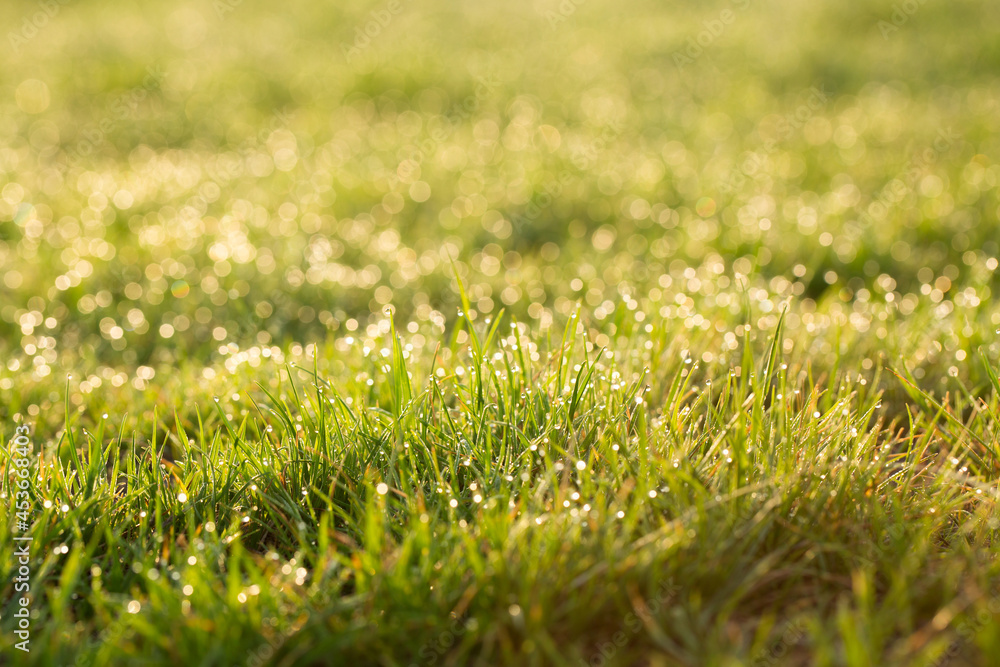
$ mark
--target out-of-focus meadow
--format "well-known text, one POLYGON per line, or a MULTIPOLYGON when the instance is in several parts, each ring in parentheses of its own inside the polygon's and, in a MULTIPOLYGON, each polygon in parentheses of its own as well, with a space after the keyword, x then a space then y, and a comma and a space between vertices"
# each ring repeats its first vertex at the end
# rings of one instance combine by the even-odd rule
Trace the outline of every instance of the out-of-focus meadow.
MULTIPOLYGON (((408 632, 437 633, 452 613, 466 620, 454 648, 433 643, 435 660, 596 664, 581 638, 608 629, 594 614, 623 609, 660 556, 642 561, 627 540, 670 536, 670 547, 714 568, 676 577, 703 587, 682 597, 689 616, 637 638, 614 659, 633 665, 655 647, 665 664, 750 664, 774 631, 774 608, 819 595, 807 614, 813 640, 784 647, 802 664, 888 664, 943 654, 952 618, 986 597, 947 598, 962 559, 985 592, 990 576, 970 565, 992 547, 940 559, 941 517, 971 516, 974 488, 995 497, 997 360, 1000 353, 1000 39, 1000 4, 981 1, 688 1, 348 2, 4 0, 0 13, 0 430, 27 418, 64 481, 38 490, 42 501, 52 587, 63 543, 102 563, 108 584, 63 575, 43 611, 51 659, 244 662, 261 640, 259 617, 236 620, 249 595, 307 638, 272 648, 289 664, 323 664, 335 648, 376 664, 409 664, 419 647, 399 639, 408 632), (858 510, 875 488, 922 537, 896 588, 939 576, 913 600, 866 608, 895 557, 876 545, 873 571, 824 551, 887 518, 858 510), (691 507, 759 491, 772 483, 788 522, 831 532, 803 547, 796 537, 731 537, 723 563, 708 536, 726 521, 695 525, 691 507), (867 487, 847 468, 877 462, 891 446, 907 475, 943 475, 896 496, 873 471, 867 487), (484 557, 543 552, 527 579, 478 567, 470 585, 463 563, 479 553, 465 530, 485 540, 484 557), (565 533, 585 566, 618 561, 622 589, 577 590, 584 576, 557 546, 565 533), (752 604, 738 581, 701 617, 699 602, 726 568, 760 574, 752 604), (117 485, 111 434, 122 448, 135 428, 130 459, 165 460, 117 485), (190 647, 171 646, 141 619, 188 619, 190 647), (422 602, 393 571, 394 559, 421 553, 422 602), (646 404, 657 463, 618 467, 619 448, 646 447, 646 404), (514 519, 530 517, 545 535, 537 545, 505 540, 514 519), (260 401, 270 404, 281 438, 261 422, 253 455, 243 456, 260 401), (316 414, 288 383, 306 377, 285 363, 315 370, 316 414), (185 561, 202 567, 200 544, 219 557, 178 592, 185 561), (567 594, 532 606, 513 594, 519 586, 567 594), (840 496, 811 496, 820 474, 844 480, 840 496), (225 569, 238 536, 259 561, 225 569), (129 641, 93 643, 120 614, 129 641), (596 476, 564 500, 569 472, 591 473, 596 476), (338 453, 292 455, 310 437, 338 453), (269 483, 292 499, 270 514, 269 483), (217 488, 212 456, 237 482, 217 488), (386 517, 385 547, 375 502, 398 504, 386 517), (144 576, 182 554, 174 576, 144 576), (479 441, 502 423, 504 450, 479 441), (452 468, 438 471, 437 448, 448 442, 452 468), (367 442, 377 454, 352 458, 350 442, 367 442), (426 615, 399 620, 405 605, 426 605, 426 615), (581 527, 590 511, 603 512, 600 530, 581 527), (751 463, 727 442, 739 430, 751 463), (517 490, 547 473, 552 486, 517 490), (624 542, 591 543, 603 529, 624 542), (836 450, 826 438, 861 438, 836 450), (781 590, 775 572, 796 573, 781 590), (287 620, 312 608, 310 622, 287 620)), ((985 652, 1000 639, 978 626, 985 652)))
POLYGON ((254 3, 4 2, 3 23, 9 30, 2 75, 0 254, 4 269, 0 322, 7 359, 26 351, 39 378, 78 357, 125 369, 211 356, 222 341, 248 346, 368 328, 387 303, 415 320, 452 319, 458 300, 450 261, 456 260, 478 312, 508 311, 542 322, 565 317, 579 300, 602 321, 627 299, 670 305, 678 292, 691 295, 693 315, 740 273, 776 295, 839 300, 858 313, 893 291, 905 314, 924 298, 977 311, 996 265, 1000 43, 971 28, 997 21, 997 8, 985 2, 924 3, 896 27, 891 4, 757 2, 604 4, 600 2, 364 5, 291 2, 276 8, 254 3))

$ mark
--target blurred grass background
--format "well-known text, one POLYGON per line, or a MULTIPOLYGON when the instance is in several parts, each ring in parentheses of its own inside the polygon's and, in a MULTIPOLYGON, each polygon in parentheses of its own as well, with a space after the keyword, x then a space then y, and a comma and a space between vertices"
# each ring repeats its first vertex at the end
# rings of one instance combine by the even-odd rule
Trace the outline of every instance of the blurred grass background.
POLYGON ((988 306, 996 285, 1000 41, 991 38, 1000 8, 985 2, 934 3, 638 2, 393 3, 121 2, 16 2, 0 8, 8 32, 0 81, 0 346, 9 359, 4 389, 28 362, 36 380, 80 361, 117 370, 212 358, 221 342, 244 347, 370 330, 389 303, 406 319, 451 321, 458 306, 453 259, 479 312, 507 311, 546 325, 563 319, 578 300, 607 324, 625 294, 654 310, 685 289, 700 307, 743 275, 772 292, 814 302, 891 301, 912 312, 924 297, 975 313, 988 306))

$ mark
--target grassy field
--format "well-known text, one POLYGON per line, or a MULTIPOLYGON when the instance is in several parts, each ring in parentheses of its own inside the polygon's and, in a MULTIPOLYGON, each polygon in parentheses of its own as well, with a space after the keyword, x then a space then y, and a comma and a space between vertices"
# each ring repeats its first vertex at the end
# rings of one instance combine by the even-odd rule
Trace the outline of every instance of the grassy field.
POLYGON ((743 0, 614 3, 591 0, 468 3, 398 0, 347 2, 7 0, 0 9, 0 375, 0 664, 67 665, 689 666, 994 665, 1000 661, 1000 563, 997 558, 1000 457, 1000 5, 979 0, 850 3, 743 0))

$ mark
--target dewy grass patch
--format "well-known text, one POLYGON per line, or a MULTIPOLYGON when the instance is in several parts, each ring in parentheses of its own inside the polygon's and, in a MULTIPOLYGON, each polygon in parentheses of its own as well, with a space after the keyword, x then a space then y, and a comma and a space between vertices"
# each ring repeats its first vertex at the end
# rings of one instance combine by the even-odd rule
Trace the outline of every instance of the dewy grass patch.
POLYGON ((999 652, 996 546, 1000 417, 1000 281, 997 50, 987 28, 1000 17, 990 3, 818 3, 587 3, 371 4, 129 3, 11 1, 0 8, 12 35, 0 82, 0 664, 103 665, 993 665, 999 652))

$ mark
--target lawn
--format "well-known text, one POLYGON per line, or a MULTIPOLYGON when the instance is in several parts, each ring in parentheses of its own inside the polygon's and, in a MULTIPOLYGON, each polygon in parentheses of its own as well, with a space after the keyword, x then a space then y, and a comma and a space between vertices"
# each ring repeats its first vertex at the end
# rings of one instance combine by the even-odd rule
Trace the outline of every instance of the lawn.
POLYGON ((106 665, 649 666, 990 666, 1000 662, 1000 485, 1000 5, 979 0, 850 3, 790 0, 449 2, 400 0, 349 2, 7 0, 0 9, 0 552, 0 664, 89 667, 106 665))

